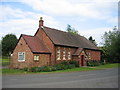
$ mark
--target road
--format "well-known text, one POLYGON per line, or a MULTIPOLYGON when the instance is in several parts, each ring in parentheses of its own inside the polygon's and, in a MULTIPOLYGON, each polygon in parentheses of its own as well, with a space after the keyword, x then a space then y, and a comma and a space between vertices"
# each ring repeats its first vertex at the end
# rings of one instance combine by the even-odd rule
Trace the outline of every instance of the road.
POLYGON ((6 75, 1 78, 3 78, 2 82, 3 80, 2 87, 5 88, 118 88, 118 69, 116 68, 114 68, 112 69, 97 70, 91 71, 74 72, 63 73, 59 73, 45 74, 34 74, 18 75, 6 75))

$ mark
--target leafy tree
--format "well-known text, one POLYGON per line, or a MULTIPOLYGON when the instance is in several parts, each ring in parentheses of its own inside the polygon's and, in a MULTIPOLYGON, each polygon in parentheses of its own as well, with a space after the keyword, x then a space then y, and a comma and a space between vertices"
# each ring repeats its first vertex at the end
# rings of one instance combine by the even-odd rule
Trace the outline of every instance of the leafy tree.
POLYGON ((16 35, 12 34, 8 34, 3 37, 2 38, 2 55, 5 56, 9 56, 10 54, 13 50, 14 49, 17 42, 18 41, 16 35))
POLYGON ((103 48, 105 49, 101 49, 107 54, 104 55, 104 59, 105 59, 109 62, 120 62, 120 32, 115 26, 112 31, 106 32, 104 33, 103 37, 104 43, 103 48))
POLYGON ((91 38, 93 37, 91 36, 89 37, 89 41, 95 45, 96 47, 97 45, 97 44, 95 40, 96 39, 91 38))
POLYGON ((72 26, 68 24, 67 27, 67 32, 69 32, 73 34, 78 34, 78 31, 71 27, 72 26))

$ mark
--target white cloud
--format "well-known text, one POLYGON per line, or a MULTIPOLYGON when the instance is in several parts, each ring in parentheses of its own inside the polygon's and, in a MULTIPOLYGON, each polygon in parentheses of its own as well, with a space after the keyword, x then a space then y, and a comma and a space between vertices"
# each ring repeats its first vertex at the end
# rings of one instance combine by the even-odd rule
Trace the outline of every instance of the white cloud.
POLYGON ((19 9, 14 9, 7 6, 3 6, 0 8, 3 12, 0 13, 0 21, 1 19, 0 24, 0 38, 5 35, 9 33, 13 33, 17 35, 18 38, 20 35, 21 34, 27 34, 34 35, 34 34, 36 31, 39 25, 39 20, 40 16, 43 16, 45 21, 45 23, 44 21, 45 25, 54 27, 55 29, 58 25, 59 27, 59 22, 54 19, 53 17, 42 14, 39 14, 31 12, 27 12, 27 11, 25 12, 19 9))
MULTIPOLYGON (((98 20, 104 20, 105 22, 112 23, 117 23, 117 17, 113 18, 111 8, 114 9, 116 9, 113 7, 117 7, 117 5, 118 4, 113 4, 112 2, 118 2, 118 0, 16 0, 3 0, 1 1, 12 2, 21 2, 31 7, 36 11, 41 11, 45 13, 43 14, 39 14, 34 12, 26 11, 25 12, 20 9, 14 8, 14 9, 7 6, 1 6, 0 9, 3 12, 0 12, 0 20, 3 20, 3 22, 0 22, 0 37, 5 35, 9 33, 14 33, 19 37, 20 34, 27 34, 34 35, 38 27, 38 21, 40 16, 44 17, 45 25, 48 26, 55 28, 62 29, 61 27, 62 27, 61 23, 57 21, 52 17, 57 16, 73 16, 74 19, 77 16, 82 17, 81 21, 82 20, 90 18, 98 20)), ((102 27, 100 28, 95 28, 87 30, 81 31, 80 32, 81 35, 83 35, 88 38, 88 36, 93 36, 93 39, 94 37, 99 44, 101 41, 101 37, 105 31, 109 30, 111 28, 106 27, 102 27)))
POLYGON ((21 2, 26 4, 32 7, 33 9, 43 11, 43 12, 51 15, 64 16, 62 15, 66 16, 64 15, 69 16, 74 16, 72 15, 77 16, 75 15, 80 16, 84 16, 85 18, 89 18, 102 19, 107 20, 111 17, 111 13, 110 8, 112 8, 117 7, 117 3, 115 7, 113 4, 113 2, 117 2, 118 0, 92 0, 91 2, 87 0, 83 1, 85 0, 80 1, 82 0, 58 0, 60 1, 56 0, 29 0, 29 3, 28 0, 22 0, 21 2))
POLYGON ((95 39, 98 45, 102 45, 100 44, 102 41, 102 37, 104 33, 109 31, 110 29, 111 31, 111 27, 99 27, 101 28, 96 28, 90 29, 79 31, 81 35, 86 37, 88 39, 91 35, 93 38, 94 39, 95 39))

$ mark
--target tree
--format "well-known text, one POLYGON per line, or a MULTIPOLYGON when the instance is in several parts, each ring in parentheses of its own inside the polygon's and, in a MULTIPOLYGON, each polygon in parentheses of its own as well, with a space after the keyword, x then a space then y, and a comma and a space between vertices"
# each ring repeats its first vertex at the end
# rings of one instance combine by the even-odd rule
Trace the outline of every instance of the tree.
POLYGON ((9 56, 15 47, 16 44, 18 40, 17 39, 16 35, 12 34, 8 34, 3 37, 2 38, 2 55, 5 56, 9 56))
POLYGON ((78 31, 71 27, 72 26, 68 24, 67 27, 67 32, 69 32, 73 34, 78 34, 78 31))
POLYGON ((104 50, 106 54, 105 56, 104 56, 107 61, 110 62, 120 62, 119 59, 120 61, 120 32, 115 26, 112 31, 106 32, 104 33, 103 38, 104 42, 103 46, 105 50, 104 50))
POLYGON ((97 45, 97 44, 95 40, 96 39, 91 38, 93 37, 91 36, 89 37, 89 41, 95 45, 96 47, 97 45))

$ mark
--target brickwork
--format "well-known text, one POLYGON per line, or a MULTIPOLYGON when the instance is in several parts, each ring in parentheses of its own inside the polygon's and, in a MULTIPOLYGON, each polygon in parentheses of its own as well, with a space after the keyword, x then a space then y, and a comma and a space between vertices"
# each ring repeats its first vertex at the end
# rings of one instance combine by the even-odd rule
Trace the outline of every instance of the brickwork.
POLYGON ((50 51, 51 53, 50 64, 53 65, 55 64, 55 48, 53 43, 52 42, 43 30, 44 29, 39 29, 37 33, 36 34, 37 37, 39 37, 39 39, 42 39, 44 43, 50 51))

